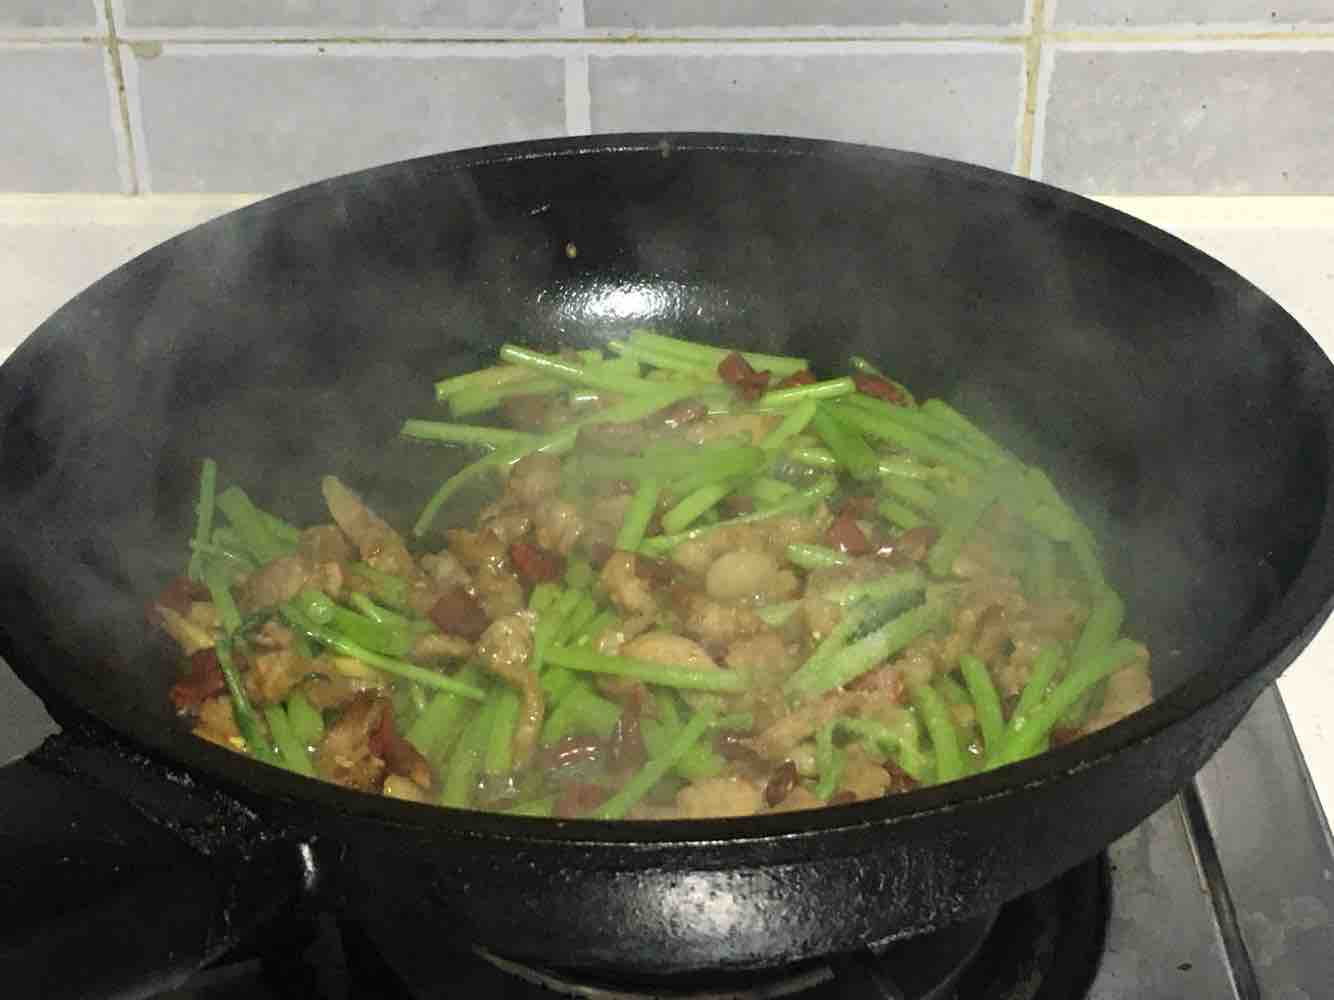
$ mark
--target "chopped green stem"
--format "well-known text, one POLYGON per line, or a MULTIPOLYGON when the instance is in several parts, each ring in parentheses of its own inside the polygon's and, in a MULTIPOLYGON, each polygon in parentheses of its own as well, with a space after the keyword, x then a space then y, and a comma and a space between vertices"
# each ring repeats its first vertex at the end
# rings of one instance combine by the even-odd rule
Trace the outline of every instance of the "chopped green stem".
POLYGON ((272 561, 287 553, 289 547, 275 538, 266 521, 245 492, 238 487, 232 486, 217 495, 216 504, 226 516, 247 550, 261 565, 272 561))
POLYGON ((303 745, 309 747, 317 746, 324 737, 324 723, 322 714, 305 696, 299 689, 291 691, 286 701, 286 711, 294 734, 303 745))
POLYGON ((583 646, 591 642, 619 620, 618 616, 614 610, 606 609, 601 612, 586 626, 573 636, 572 641, 576 646, 583 646))
POLYGON ((339 653, 359 660, 386 673, 442 691, 452 691, 470 699, 480 701, 485 699, 485 692, 479 688, 417 665, 381 654, 352 642, 336 632, 312 621, 295 605, 289 602, 279 609, 286 622, 306 637, 339 653))
POLYGON ((300 530, 285 520, 262 509, 258 509, 259 514, 271 534, 281 543, 288 547, 295 547, 300 537, 300 530))
POLYGON ((1077 666, 1109 645, 1119 633, 1124 619, 1124 604, 1118 593, 1110 588, 1104 588, 1096 598, 1092 609, 1076 644, 1071 661, 1077 666))
POLYGON ((368 586, 378 600, 398 608, 406 607, 408 592, 407 579, 378 570, 364 562, 354 562, 349 567, 354 576, 360 578, 364 586, 368 586))
POLYGON ((198 581, 202 579, 202 568, 200 563, 201 547, 209 544, 212 538, 216 491, 217 464, 212 458, 205 458, 201 466, 199 495, 196 505, 196 524, 191 554, 187 571, 190 578, 198 581))
POLYGON ((282 762, 288 769, 308 777, 314 777, 314 770, 311 763, 308 751, 297 737, 286 713, 281 705, 272 704, 262 710, 282 762))
POLYGON ((1021 692, 1019 700, 1013 710, 1009 726, 1012 731, 1016 728, 1015 720, 1027 717, 1046 695, 1049 687, 1055 679, 1063 662, 1060 648, 1055 645, 1047 645, 1040 650, 1030 670, 1029 678, 1021 692))
MULTIPOLYGON (((664 533, 676 533, 686 530, 694 521, 713 508, 724 498, 734 491, 736 487, 732 483, 724 482, 701 486, 687 495, 662 516, 661 523, 664 533)), ((620 544, 618 535, 617 549, 627 550, 627 546, 620 544)))
POLYGON ((945 609, 931 602, 903 613, 869 634, 824 659, 810 662, 789 678, 783 688, 790 693, 804 697, 817 695, 849 683, 902 649, 913 640, 942 623, 946 618, 945 609))
POLYGON ((688 721, 661 755, 651 758, 620 789, 592 814, 597 819, 622 819, 677 763, 688 752, 698 743, 713 721, 713 715, 708 712, 699 712, 688 721))
POLYGON ((971 698, 967 689, 952 677, 948 675, 940 675, 934 680, 934 685, 946 702, 951 706, 964 705, 971 705, 971 698))
POLYGON ((449 758, 439 801, 441 805, 468 809, 476 790, 484 756, 499 701, 492 699, 476 710, 449 758))
POLYGON ((688 494, 706 485, 752 477, 764 467, 768 460, 768 454, 761 449, 751 446, 737 446, 714 452, 711 456, 700 455, 687 474, 669 483, 672 493, 679 495, 688 494))
POLYGON ((849 555, 831 547, 802 543, 792 543, 786 547, 785 552, 787 559, 798 567, 809 571, 848 565, 852 560, 849 555))
POLYGON ((610 736, 622 712, 620 705, 596 695, 587 685, 576 684, 545 720, 541 734, 541 742, 546 745, 554 744, 567 735, 586 731, 604 739, 610 736))
POLYGON ((550 581, 543 581, 534 587, 529 600, 529 609, 540 615, 544 614, 560 600, 562 593, 560 585, 550 581))
POLYGON ((576 688, 584 684, 579 675, 574 672, 558 668, 553 668, 542 672, 540 683, 547 701, 548 716, 563 700, 570 693, 576 688))
POLYGON ((904 408, 885 408, 885 412, 872 412, 860 406, 852 405, 850 400, 858 397, 851 397, 840 403, 840 414, 849 424, 872 436, 889 442, 929 463, 945 465, 956 471, 975 478, 981 478, 985 473, 985 466, 972 455, 898 422, 885 414, 891 410, 900 411, 904 408))
POLYGON ((774 452, 792 438, 804 431, 816 413, 818 403, 813 398, 796 403, 789 412, 785 414, 781 422, 761 440, 760 447, 767 452, 774 452))
POLYGON ((837 458, 830 451, 820 448, 795 448, 790 452, 788 457, 799 464, 825 469, 837 468, 839 463, 837 458))
POLYGON ((530 369, 509 365, 498 365, 439 380, 434 385, 436 401, 445 401, 466 390, 477 389, 488 389, 516 382, 526 382, 538 377, 530 369))
POLYGON ((956 505, 945 522, 940 535, 928 556, 928 564, 933 573, 939 576, 949 576, 952 572, 954 563, 963 547, 973 533, 982 517, 999 495, 999 483, 997 477, 993 477, 974 485, 973 491, 960 503, 956 505))
POLYGON ((844 608, 861 601, 886 602, 925 589, 927 580, 920 571, 913 567, 885 574, 872 580, 833 588, 823 594, 823 598, 844 608))
POLYGON ((841 718, 834 720, 838 730, 851 736, 883 754, 891 755, 902 769, 918 782, 924 784, 930 783, 934 775, 934 768, 930 760, 921 749, 916 727, 911 715, 906 715, 898 726, 892 727, 876 720, 851 718, 841 718))
POLYGON ((821 480, 814 485, 773 506, 729 519, 722 520, 714 524, 675 534, 654 536, 646 539, 640 550, 646 554, 655 555, 665 553, 685 541, 692 540, 723 526, 757 522, 776 516, 798 512, 812 506, 831 495, 837 488, 837 482, 832 477, 821 480))
POLYGON ((574 671, 625 677, 667 687, 719 693, 739 693, 747 688, 744 676, 728 670, 703 670, 683 666, 667 665, 620 656, 607 656, 585 649, 562 647, 553 647, 547 651, 548 662, 574 671))
POLYGON ((571 559, 568 563, 564 579, 566 586, 581 589, 587 589, 594 583, 597 574, 587 560, 581 559, 571 559))
POLYGON ((553 816, 557 796, 553 794, 518 804, 506 811, 507 815, 515 816, 544 818, 553 816))
POLYGON ((878 512, 888 521, 901 529, 908 530, 925 523, 924 519, 918 514, 902 504, 892 501, 883 501, 877 505, 878 512))
POLYGON ((917 481, 891 475, 883 477, 882 482, 887 492, 898 499, 925 513, 929 513, 936 509, 939 498, 934 492, 917 481))
POLYGON ((878 465, 878 471, 880 475, 923 481, 927 481, 938 477, 939 473, 931 466, 923 465, 910 459, 898 458, 893 459, 881 458, 878 465))
POLYGON ((949 707, 932 686, 925 684, 919 684, 912 687, 912 699, 931 740, 936 762, 936 782, 941 783, 956 780, 964 775, 964 764, 959 731, 952 719, 949 707))
POLYGON ((561 358, 526 349, 514 344, 505 344, 500 350, 500 359, 515 364, 524 365, 561 380, 577 384, 588 385, 598 389, 631 395, 636 395, 655 390, 656 386, 637 375, 629 375, 605 370, 598 364, 575 364, 561 358))
POLYGON ((783 501, 794 495, 797 491, 796 487, 784 481, 765 477, 760 477, 747 484, 744 490, 757 504, 770 506, 783 501))
MULTIPOLYGON (((464 717, 471 702, 466 698, 452 691, 438 691, 432 697, 426 707, 406 731, 405 737, 417 750, 438 766, 455 739, 459 736, 464 717)), ((455 676, 461 683, 476 684, 482 679, 482 670, 475 664, 469 664, 455 676)))
POLYGON ((874 477, 878 470, 878 458, 856 428, 844 421, 826 404, 820 404, 811 423, 812 427, 841 465, 856 479, 864 481, 874 477))
MULTIPOLYGON (((674 768, 675 773, 687 781, 695 781, 716 776, 724 770, 727 764, 726 760, 706 744, 700 742, 679 759, 674 768)), ((680 720, 670 725, 664 722, 646 718, 641 720, 640 726, 645 748, 649 757, 658 756, 668 751, 673 740, 680 730, 680 720)))
POLYGON ((250 571, 256 568, 258 564, 248 554, 213 543, 198 543, 192 539, 188 544, 195 554, 221 559, 233 564, 238 571, 250 571))
POLYGON ((576 591, 578 600, 568 614, 560 623, 559 629, 553 632, 551 642, 557 645, 566 645, 586 627, 598 614, 597 604, 591 594, 585 591, 576 591))
POLYGON ((924 402, 919 409, 922 415, 931 419, 940 425, 952 428, 956 434, 968 439, 998 460, 1008 457, 1006 451, 988 435, 982 431, 968 419, 943 400, 932 399, 924 402))
POLYGON ((1002 763, 1008 763, 1022 759, 1036 752, 1052 730, 1082 695, 1111 674, 1140 655, 1142 647, 1130 639, 1120 639, 1074 667, 1026 717, 1016 714, 1012 719, 1002 754, 1002 763))
POLYGON ((641 480, 625 514, 615 542, 615 548, 624 551, 634 551, 642 541, 649 522, 656 508, 660 487, 659 483, 654 477, 646 477, 641 480))
POLYGON ((774 390, 763 394, 756 404, 760 407, 783 407, 817 400, 839 398, 856 392, 856 388, 851 377, 841 377, 829 380, 819 381, 789 388, 774 390))
POLYGON ((960 659, 960 669, 968 689, 982 735, 985 753, 989 756, 999 751, 1005 734, 1005 725, 1000 699, 989 671, 984 662, 970 654, 964 654, 960 659))
POLYGON ((889 420, 901 427, 931 438, 969 455, 988 466, 1004 460, 1007 456, 993 449, 979 444, 970 436, 960 432, 952 425, 933 418, 916 408, 898 406, 864 395, 848 399, 848 405, 857 407, 874 416, 889 420))
POLYGON ((684 360, 714 369, 731 353, 740 353, 757 371, 767 370, 779 377, 784 377, 810 367, 804 359, 745 351, 738 352, 695 343, 642 330, 634 330, 628 341, 633 346, 642 346, 656 349, 684 360))
POLYGON ((489 775, 498 776, 509 774, 513 766, 512 746, 515 729, 517 725, 520 707, 519 695, 513 688, 505 687, 493 696, 500 702, 495 710, 484 759, 484 772, 489 775))
POLYGON ((226 576, 216 562, 204 565, 203 581, 208 589, 221 626, 226 636, 230 637, 240 631, 242 621, 240 613, 230 591, 226 576))
POLYGON ((251 756, 266 763, 282 766, 281 758, 265 734, 263 727, 250 701, 231 656, 231 644, 229 639, 225 639, 214 646, 233 711, 233 718, 251 756))
POLYGON ((480 476, 516 462, 530 452, 526 449, 517 447, 509 450, 495 452, 467 465, 444 481, 428 501, 413 527, 413 534, 419 537, 427 531, 441 508, 454 494, 480 476))
POLYGON ((673 353, 656 349, 643 344, 632 345, 623 341, 610 341, 607 346, 612 352, 673 373, 689 376, 700 381, 719 382, 716 365, 702 365, 690 360, 686 360, 673 353))
POLYGON ((846 760, 845 752, 834 744, 836 721, 831 720, 816 733, 816 764, 819 777, 813 793, 822 800, 828 800, 838 788, 846 760))
POLYGON ((420 440, 460 444, 480 445, 493 448, 507 448, 531 444, 537 440, 537 435, 507 429, 475 425, 413 419, 404 420, 400 433, 404 436, 420 440))
POLYGON ((507 399, 518 396, 553 394, 567 387, 567 382, 529 372, 532 377, 526 381, 515 381, 493 387, 479 386, 463 390, 449 399, 450 413, 457 418, 471 416, 498 408, 507 399))

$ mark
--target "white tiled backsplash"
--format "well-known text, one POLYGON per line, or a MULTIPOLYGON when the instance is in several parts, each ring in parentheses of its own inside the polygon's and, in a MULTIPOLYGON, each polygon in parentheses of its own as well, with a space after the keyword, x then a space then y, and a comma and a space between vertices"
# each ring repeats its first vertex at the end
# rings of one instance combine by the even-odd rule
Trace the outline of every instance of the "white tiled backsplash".
POLYGON ((794 133, 905 147, 1012 170, 1081 191, 1104 194, 1334 194, 1334 0, 825 0, 169 0, 0 0, 0 192, 268 192, 376 163, 463 146, 596 130, 716 129, 794 133))

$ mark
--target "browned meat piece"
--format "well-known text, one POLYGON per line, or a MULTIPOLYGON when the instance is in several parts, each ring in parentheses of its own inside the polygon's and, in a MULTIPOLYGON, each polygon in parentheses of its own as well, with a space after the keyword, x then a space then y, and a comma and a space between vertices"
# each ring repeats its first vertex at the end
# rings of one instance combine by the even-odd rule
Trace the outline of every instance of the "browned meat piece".
POLYGON ((754 782, 738 776, 720 776, 696 781, 679 790, 676 800, 679 817, 685 819, 752 815, 760 811, 764 805, 763 788, 754 782))
POLYGON ((429 611, 428 617, 444 633, 461 637, 466 640, 475 641, 486 629, 490 622, 485 610, 477 599, 462 587, 455 585, 444 591, 429 611))
POLYGON ((322 710, 342 708, 359 695, 365 693, 375 693, 382 687, 378 682, 343 675, 333 670, 326 657, 320 657, 315 663, 317 672, 306 678, 299 687, 302 692, 315 708, 322 710))
POLYGON ((555 456, 539 452, 524 457, 513 466, 505 485, 505 497, 520 507, 533 508, 559 494, 561 479, 561 460, 555 456))
POLYGON ((600 785, 578 781, 562 782, 561 790, 553 806, 553 815, 557 818, 579 818, 587 815, 602 805, 611 794, 608 789, 600 785))
POLYGON ((468 588, 472 586, 472 581, 459 559, 446 549, 438 553, 428 554, 421 557, 420 562, 421 568, 432 582, 443 587, 456 587, 468 588))
POLYGON ((535 749, 544 715, 544 696, 537 676, 531 668, 532 637, 531 616, 529 612, 517 612, 498 619, 489 626, 478 641, 476 652, 478 658, 487 670, 518 689, 522 699, 519 719, 513 739, 513 755, 515 766, 524 766, 535 749))
POLYGON ((722 381, 734 387, 741 400, 753 401, 766 391, 772 375, 769 371, 757 371, 739 352, 731 352, 717 365, 717 372, 722 381))
POLYGON ((308 588, 317 589, 336 597, 341 591, 343 580, 341 569, 337 563, 312 564, 298 554, 278 558, 253 572, 236 591, 238 606, 246 613, 280 604, 294 597, 302 590, 308 588))
POLYGON ((249 667, 245 675, 245 685, 251 698, 259 704, 270 704, 279 702, 310 673, 320 671, 315 662, 299 655, 290 648, 277 651, 262 653, 251 658, 249 667))
POLYGON ((450 551, 473 576, 476 596, 483 606, 489 618, 493 620, 522 609, 524 605, 523 588, 511 565, 507 547, 491 532, 474 532, 462 529, 453 529, 447 532, 450 551))
POLYGON ((860 746, 852 745, 846 748, 845 763, 840 783, 840 789, 852 792, 857 800, 865 800, 881 797, 890 790, 892 783, 891 776, 878 761, 872 760, 860 746))
POLYGON ((198 711, 204 701, 222 692, 226 683, 214 648, 200 649, 189 657, 189 673, 170 688, 169 699, 179 713, 193 713, 198 711))
POLYGON ((593 639, 596 650, 605 655, 616 655, 625 644, 653 626, 655 620, 652 616, 642 615, 618 620, 593 639))
POLYGON ((599 583, 610 599, 623 614, 656 616, 659 610, 651 586, 637 571, 637 557, 633 552, 615 551, 606 561, 599 577, 599 583))
POLYGON ((773 772, 764 787, 763 795, 765 804, 772 808, 783 802, 798 784, 799 776, 795 762, 789 759, 780 764, 773 772))
POLYGON ((1082 728, 1083 732, 1091 733, 1111 725, 1148 704, 1152 697, 1152 688, 1148 665, 1148 650, 1141 646, 1141 655, 1129 665, 1112 674, 1108 679, 1102 705, 1094 715, 1088 719, 1082 728))
POLYGON ((729 646, 724 661, 728 667, 745 672, 761 685, 779 683, 799 665, 799 658, 795 650, 791 649, 779 632, 768 630, 735 642, 729 646))
POLYGON ((353 558, 353 550, 345 535, 335 524, 310 527, 299 534, 296 553, 312 564, 331 563, 343 563, 353 558))
POLYGON ((480 530, 491 532, 504 543, 508 545, 525 537, 533 527, 533 517, 527 510, 502 503, 490 505, 479 514, 478 526, 480 530))
MULTIPOLYGON (((156 597, 154 604, 171 609, 183 617, 188 617, 195 602, 205 601, 209 600, 209 592, 206 587, 184 575, 173 577, 156 597)), ((149 610, 150 622, 155 622, 151 604, 149 610)))
POLYGON ((899 704, 904 700, 905 686, 901 668, 895 664, 885 664, 857 678, 847 686, 850 691, 873 692, 881 696, 888 703, 899 704))
POLYGON ((230 700, 226 695, 219 695, 207 699, 200 704, 196 725, 193 731, 195 736, 208 740, 230 750, 241 752, 245 752, 245 745, 235 721, 230 700))
POLYGON ((710 416, 685 426, 684 436, 691 443, 701 444, 742 435, 749 437, 749 444, 758 444, 777 424, 781 418, 775 415, 758 413, 742 413, 710 416))
POLYGON ((705 418, 708 413, 708 406, 701 401, 688 399, 676 402, 650 415, 644 422, 645 426, 650 427, 660 426, 668 431, 675 431, 686 425, 705 418))
POLYGON ((872 551, 871 541, 862 529, 853 515, 845 512, 838 515, 831 524, 826 534, 826 543, 839 551, 855 556, 866 555, 872 551))
POLYGON ((896 405, 906 405, 908 401, 906 397, 900 389, 888 380, 882 377, 862 372, 856 372, 851 376, 858 392, 896 405))
POLYGON ((411 659, 419 661, 430 661, 446 659, 458 659, 466 657, 472 653, 473 643, 465 638, 455 635, 436 633, 427 633, 417 638, 411 651, 411 659))
POLYGON ((909 564, 923 562, 939 536, 939 530, 933 525, 923 524, 901 532, 880 543, 876 550, 876 556, 895 564, 909 564))
POLYGON ((720 669, 704 648, 688 638, 667 631, 651 631, 623 644, 619 655, 666 665, 676 665, 698 670, 716 670, 720 669))
POLYGON ((573 504, 561 500, 553 496, 535 506, 534 511, 535 537, 539 547, 567 557, 573 549, 583 533, 583 522, 578 510, 573 504))
POLYGON ((421 753, 399 733, 393 711, 391 706, 381 713, 378 724, 371 732, 368 739, 368 748, 373 755, 384 760, 390 774, 404 776, 421 788, 429 790, 432 784, 432 776, 429 764, 421 753))
POLYGON ((753 604, 764 604, 786 599, 797 591, 799 584, 794 574, 781 566, 773 555, 766 551, 741 550, 724 553, 714 560, 705 577, 705 589, 710 597, 720 601, 753 604))
POLYGON ((812 737, 826 723, 838 716, 861 716, 877 699, 875 695, 861 692, 834 691, 817 700, 808 701, 761 732, 750 740, 750 744, 760 756, 777 762, 786 759, 797 744, 812 737))
POLYGON ((816 379, 815 375, 808 369, 801 369, 779 380, 775 385, 775 389, 793 388, 814 383, 816 379))
POLYGON ((812 792, 798 783, 792 790, 778 805, 772 807, 771 812, 778 813, 825 807, 825 802, 820 799, 812 792))
POLYGON ((384 796, 406 801, 429 804, 430 799, 425 789, 409 778, 396 774, 391 773, 384 781, 382 792, 384 796))
POLYGON ((345 787, 363 791, 378 791, 387 771, 385 761, 370 750, 370 734, 379 726, 382 716, 389 708, 388 699, 364 692, 348 703, 339 717, 329 728, 314 757, 315 770, 323 777, 345 787))
POLYGON ((362 560, 379 571, 407 578, 415 576, 416 566, 403 540, 391 526, 368 508, 359 496, 333 476, 325 476, 322 480, 322 491, 330 512, 338 526, 357 548, 362 560))
POLYGON ((750 523, 725 525, 677 545, 671 553, 672 561, 694 573, 703 575, 717 558, 724 554, 739 550, 768 552, 780 560, 784 559, 787 544, 820 542, 831 520, 828 508, 821 503, 808 514, 801 516, 777 516, 750 523))
POLYGON ((271 620, 266 622, 252 634, 251 639, 253 645, 257 648, 264 650, 274 650, 290 648, 295 640, 294 633, 286 626, 277 621, 271 620))
POLYGON ((679 592, 677 607, 681 616, 683 631, 698 639, 710 648, 725 648, 740 639, 757 634, 765 629, 764 622, 751 609, 722 603, 696 591, 679 592))
POLYGON ((539 583, 557 580, 564 574, 565 562, 563 557, 553 552, 527 542, 520 541, 509 544, 510 561, 520 581, 530 587, 539 583))
POLYGON ((152 623, 163 629, 177 644, 188 657, 201 650, 212 648, 216 642, 213 631, 200 625, 173 609, 164 605, 153 605, 150 610, 152 623))

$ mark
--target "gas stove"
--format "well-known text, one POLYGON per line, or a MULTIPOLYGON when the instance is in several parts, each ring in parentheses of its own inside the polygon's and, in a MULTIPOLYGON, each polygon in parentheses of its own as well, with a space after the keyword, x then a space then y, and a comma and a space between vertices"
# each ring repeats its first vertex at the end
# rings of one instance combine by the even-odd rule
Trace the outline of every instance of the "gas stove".
POLYGON ((442 995, 530 1000, 570 997, 593 1000, 952 1000, 1148 1000, 1328 997, 1334 980, 1334 844, 1279 697, 1271 689, 1262 695, 1240 727, 1189 787, 1152 817, 1091 861, 993 913, 924 937, 871 946, 857 953, 770 971, 643 982, 556 968, 532 968, 481 951, 419 951, 396 947, 395 928, 351 922, 338 914, 298 908, 285 913, 180 987, 156 994, 168 1000, 414 998, 442 995))

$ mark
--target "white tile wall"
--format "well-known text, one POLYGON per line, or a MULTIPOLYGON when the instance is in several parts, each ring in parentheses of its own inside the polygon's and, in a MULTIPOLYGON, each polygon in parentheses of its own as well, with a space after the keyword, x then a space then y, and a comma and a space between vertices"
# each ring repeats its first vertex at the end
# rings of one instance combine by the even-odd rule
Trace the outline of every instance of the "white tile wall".
POLYGON ((1334 193, 1334 69, 1334 0, 833 0, 820 4, 771 0, 297 0, 10 0, 0 3, 0 82, 8 99, 0 112, 0 191, 269 191, 394 158, 482 143, 603 129, 687 128, 764 130, 896 145, 1027 173, 1090 193, 1334 193))

